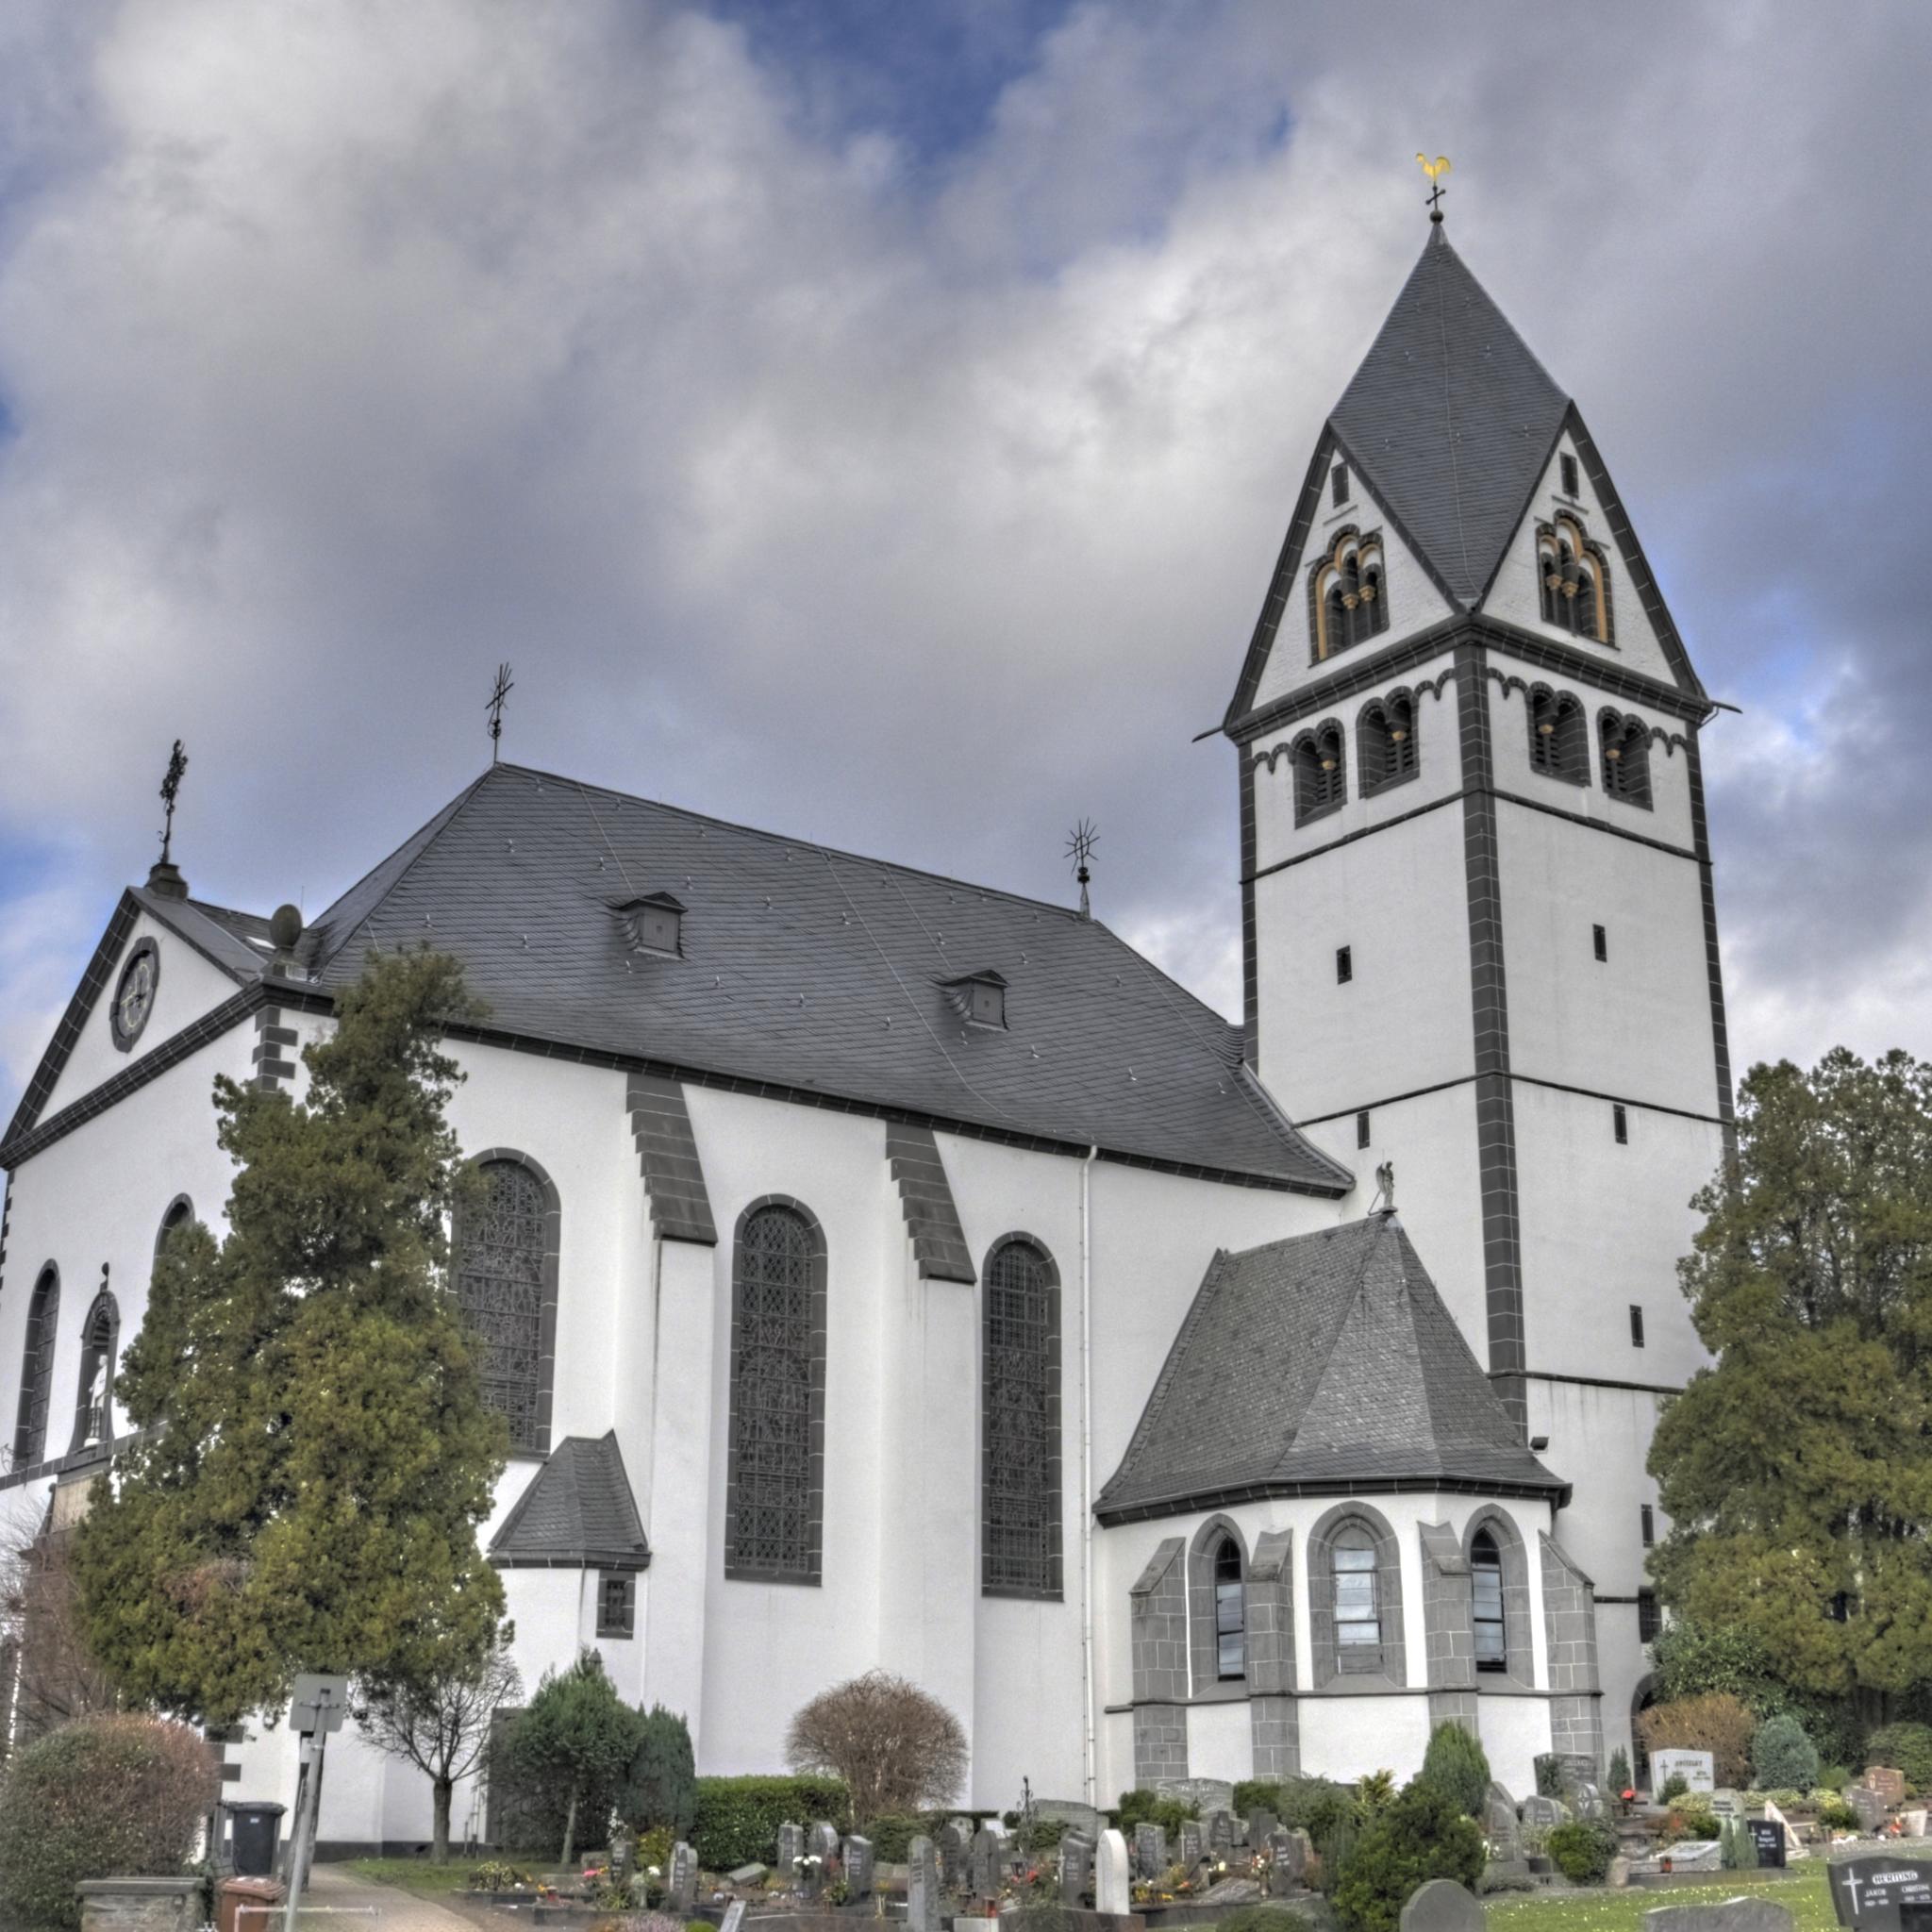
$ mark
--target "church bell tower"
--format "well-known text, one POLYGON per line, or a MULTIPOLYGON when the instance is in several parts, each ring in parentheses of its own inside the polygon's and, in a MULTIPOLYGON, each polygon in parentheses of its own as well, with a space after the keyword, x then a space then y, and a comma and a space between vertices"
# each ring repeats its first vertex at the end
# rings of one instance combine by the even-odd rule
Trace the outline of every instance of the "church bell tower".
POLYGON ((1642 1581, 1645 1546, 1661 1530, 1644 1462, 1658 1407, 1704 1360, 1674 1275, 1697 1223, 1687 1203, 1722 1161, 1733 1108, 1698 736, 1712 711, 1585 420, 1472 275, 1439 223, 1315 448, 1224 726, 1239 751, 1246 1054, 1308 1136, 1361 1174, 1392 1161, 1406 1226, 1478 1357, 1544 1461, 1575 1486, 1562 1541, 1596 1583, 1607 1746, 1625 1737, 1654 1613, 1642 1581))

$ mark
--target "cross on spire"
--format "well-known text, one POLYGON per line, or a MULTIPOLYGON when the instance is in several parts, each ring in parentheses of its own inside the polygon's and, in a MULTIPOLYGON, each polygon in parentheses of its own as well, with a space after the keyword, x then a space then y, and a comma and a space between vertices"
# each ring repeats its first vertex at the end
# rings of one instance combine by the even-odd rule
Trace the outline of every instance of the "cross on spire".
POLYGON ((181 741, 177 739, 174 742, 166 772, 158 791, 166 808, 162 836, 160 864, 165 866, 171 863, 172 826, 181 782, 189 762, 181 741))
POLYGON ((1074 860, 1076 879, 1080 887, 1080 913, 1082 918, 1091 918, 1091 905, 1088 888, 1091 880, 1090 861, 1098 839, 1097 827, 1090 820, 1083 818, 1077 824, 1067 843, 1067 854, 1074 860))
POLYGON ((1425 200, 1430 211, 1430 221, 1434 224, 1442 224, 1443 216, 1440 206, 1445 192, 1439 177, 1451 171, 1451 164, 1448 157, 1439 156, 1432 162, 1424 152, 1417 152, 1416 160, 1432 183, 1432 191, 1425 200))
POLYGON ((506 661, 498 669, 491 696, 486 706, 490 721, 488 728, 492 746, 491 764, 496 764, 499 758, 503 714, 506 700, 513 687, 510 665, 506 661))

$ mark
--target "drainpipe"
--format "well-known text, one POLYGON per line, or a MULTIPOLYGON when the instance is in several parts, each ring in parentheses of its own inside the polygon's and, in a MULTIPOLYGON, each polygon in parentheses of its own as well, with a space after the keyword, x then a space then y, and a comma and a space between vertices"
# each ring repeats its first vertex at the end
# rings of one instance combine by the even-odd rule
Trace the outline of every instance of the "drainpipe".
POLYGON ((1091 1173, 1099 1149, 1091 1145, 1080 1165, 1080 1348, 1081 1416, 1080 1460, 1083 1677, 1083 1771, 1085 1801, 1091 1806, 1097 1804, 1096 1670, 1093 1605, 1093 1532, 1091 1466, 1092 1356, 1091 1351, 1091 1173))

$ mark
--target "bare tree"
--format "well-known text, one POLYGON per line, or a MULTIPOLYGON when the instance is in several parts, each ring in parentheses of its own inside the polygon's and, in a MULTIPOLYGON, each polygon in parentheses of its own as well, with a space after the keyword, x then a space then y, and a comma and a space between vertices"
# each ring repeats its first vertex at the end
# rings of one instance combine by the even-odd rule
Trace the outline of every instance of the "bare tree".
POLYGON ((959 1789, 968 1762, 967 1740, 958 1720, 941 1703, 906 1679, 876 1670, 821 1692, 794 1714, 787 1739, 787 1755, 794 1771, 836 1774, 849 1786, 856 1823, 942 1806, 952 1800, 959 1789))
POLYGON ((0 1523, 0 1676, 12 1675, 10 1712, 0 1708, 0 1754, 8 1742, 31 1740, 82 1716, 117 1710, 121 1705, 114 1684, 88 1647, 71 1557, 71 1534, 52 1527, 51 1512, 16 1509, 0 1523))
POLYGON ((433 1796, 432 1863, 448 1861, 452 1801, 455 1785, 475 1769, 489 1745, 492 1717, 500 1706, 514 1705, 522 1696, 522 1679, 509 1653, 514 1625, 504 1624, 495 1644, 478 1664, 415 1684, 364 1684, 356 1715, 363 1733, 379 1748, 414 1765, 431 1778, 433 1796))

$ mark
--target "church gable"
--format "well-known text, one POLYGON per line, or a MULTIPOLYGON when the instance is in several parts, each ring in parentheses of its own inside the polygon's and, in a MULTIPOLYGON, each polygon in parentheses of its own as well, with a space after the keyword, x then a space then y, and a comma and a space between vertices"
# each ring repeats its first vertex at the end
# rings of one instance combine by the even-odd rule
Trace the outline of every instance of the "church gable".
POLYGON ((1578 411, 1572 406, 1481 602, 1482 612, 1554 641, 1569 643, 1611 664, 1701 696, 1702 690, 1609 477, 1578 411))
POLYGON ((1334 672, 1344 661, 1357 661, 1454 615, 1450 601, 1362 468, 1332 432, 1323 438, 1260 616, 1230 718, 1266 705, 1334 672))

